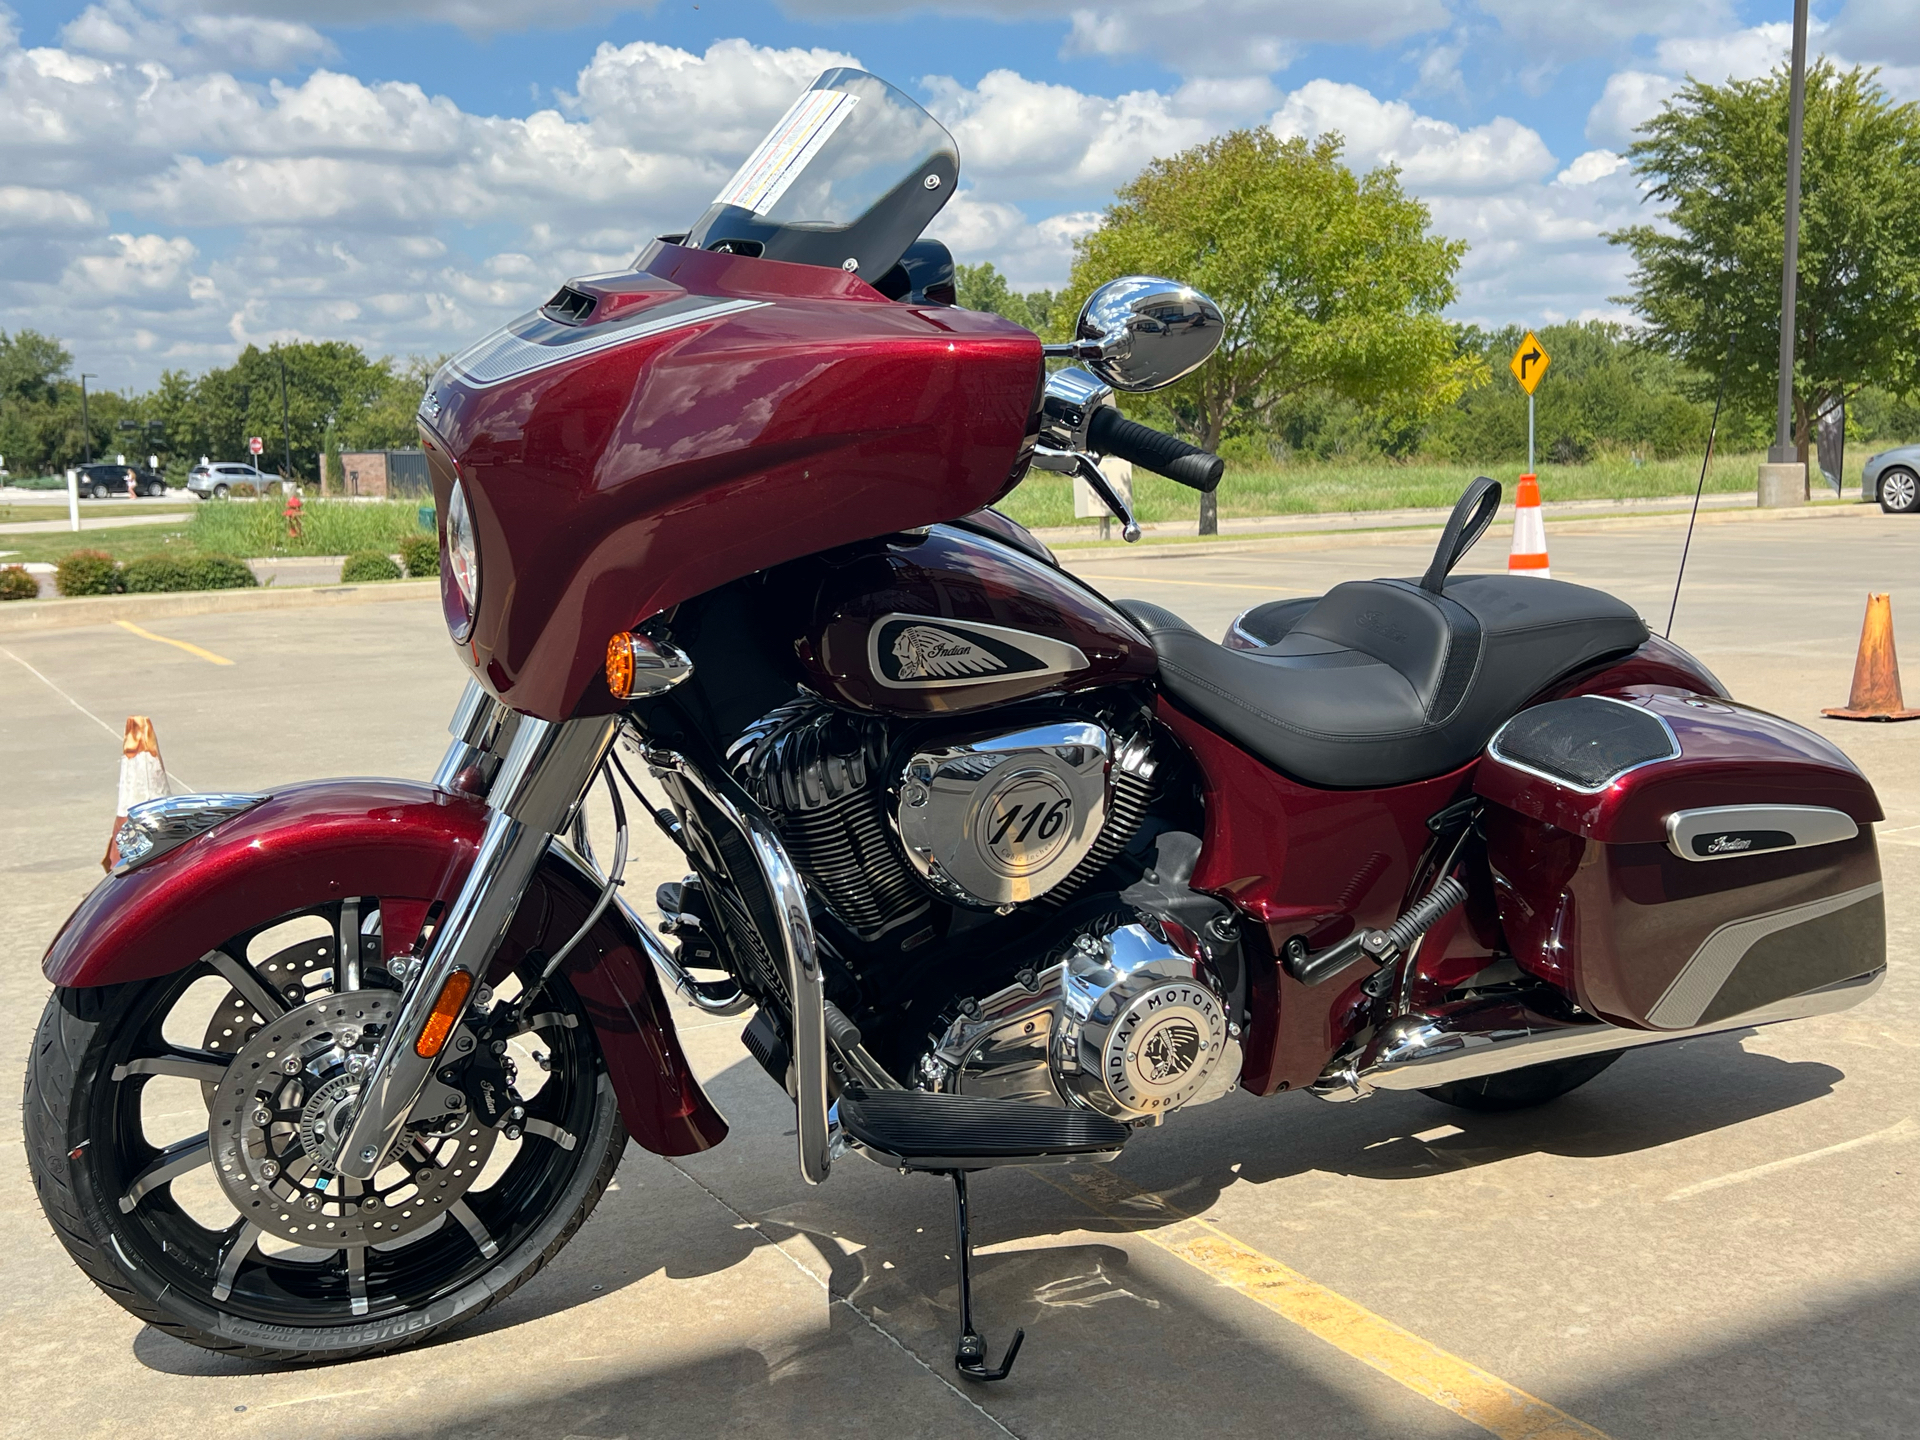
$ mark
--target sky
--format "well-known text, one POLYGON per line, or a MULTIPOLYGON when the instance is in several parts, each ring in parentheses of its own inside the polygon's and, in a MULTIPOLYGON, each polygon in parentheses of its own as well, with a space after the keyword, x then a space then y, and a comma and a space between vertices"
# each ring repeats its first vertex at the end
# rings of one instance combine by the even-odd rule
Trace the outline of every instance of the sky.
MULTIPOLYGON (((823 68, 856 63, 912 93, 952 130, 961 148, 961 187, 930 229, 964 262, 992 261, 1020 288, 1057 287, 1114 189, 1147 163, 1235 127, 1269 125, 1284 136, 1339 132, 1356 169, 1394 163, 1441 233, 1469 242, 1451 315, 1486 325, 1625 317, 1626 257, 1602 233, 1652 214, 1622 153, 1634 131, 1688 75, 1711 81, 1758 75, 1786 59, 1791 0, 934 0, 654 0, 109 0, 0 6, 0 328, 55 334, 104 388, 145 389, 165 370, 225 365, 244 345, 337 338, 391 356, 450 353, 545 299, 569 276, 625 267, 654 235, 690 225, 766 129, 823 68)), ((1877 67, 1895 97, 1920 99, 1920 0, 1818 0, 1811 50, 1877 67)))

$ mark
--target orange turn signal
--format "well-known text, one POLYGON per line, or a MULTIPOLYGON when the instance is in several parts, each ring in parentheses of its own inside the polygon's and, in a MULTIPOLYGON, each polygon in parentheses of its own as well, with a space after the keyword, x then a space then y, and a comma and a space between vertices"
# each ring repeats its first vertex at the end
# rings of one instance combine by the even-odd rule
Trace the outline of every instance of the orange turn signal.
POLYGON ((633 635, 629 632, 615 634, 608 642, 605 666, 606 677, 609 690, 616 699, 625 700, 632 698, 634 675, 633 635))
POLYGON ((442 985, 425 1025, 415 1045, 417 1055, 430 1059, 437 1057, 448 1041, 463 1005, 473 985, 473 976, 465 970, 454 970, 442 985))

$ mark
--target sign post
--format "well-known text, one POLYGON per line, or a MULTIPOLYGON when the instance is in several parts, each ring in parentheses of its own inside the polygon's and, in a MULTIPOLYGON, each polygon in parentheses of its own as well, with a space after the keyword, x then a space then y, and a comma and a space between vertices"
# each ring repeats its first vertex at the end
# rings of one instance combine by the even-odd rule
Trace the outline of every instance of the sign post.
POLYGON ((1533 332, 1529 331, 1510 361, 1509 367, 1528 396, 1528 474, 1535 474, 1535 425, 1534 392, 1550 363, 1549 357, 1533 332))

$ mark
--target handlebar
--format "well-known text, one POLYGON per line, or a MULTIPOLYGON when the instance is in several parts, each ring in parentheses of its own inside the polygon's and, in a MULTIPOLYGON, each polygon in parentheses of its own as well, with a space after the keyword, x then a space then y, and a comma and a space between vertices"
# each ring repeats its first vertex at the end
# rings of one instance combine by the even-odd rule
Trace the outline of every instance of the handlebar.
POLYGON ((1113 406, 1101 405, 1091 416, 1087 433, 1090 447, 1201 491, 1215 491, 1223 475, 1224 463, 1219 457, 1174 436, 1126 418, 1113 406))

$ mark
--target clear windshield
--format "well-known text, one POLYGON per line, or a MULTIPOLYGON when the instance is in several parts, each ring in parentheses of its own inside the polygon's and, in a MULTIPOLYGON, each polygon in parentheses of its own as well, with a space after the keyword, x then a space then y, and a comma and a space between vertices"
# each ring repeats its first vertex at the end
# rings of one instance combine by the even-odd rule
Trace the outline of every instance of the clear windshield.
POLYGON ((952 194, 958 177, 957 146, 944 128, 906 94, 868 73, 843 67, 823 73, 778 122, 723 189, 683 242, 690 246, 842 268, 872 283, 890 269, 952 194))

